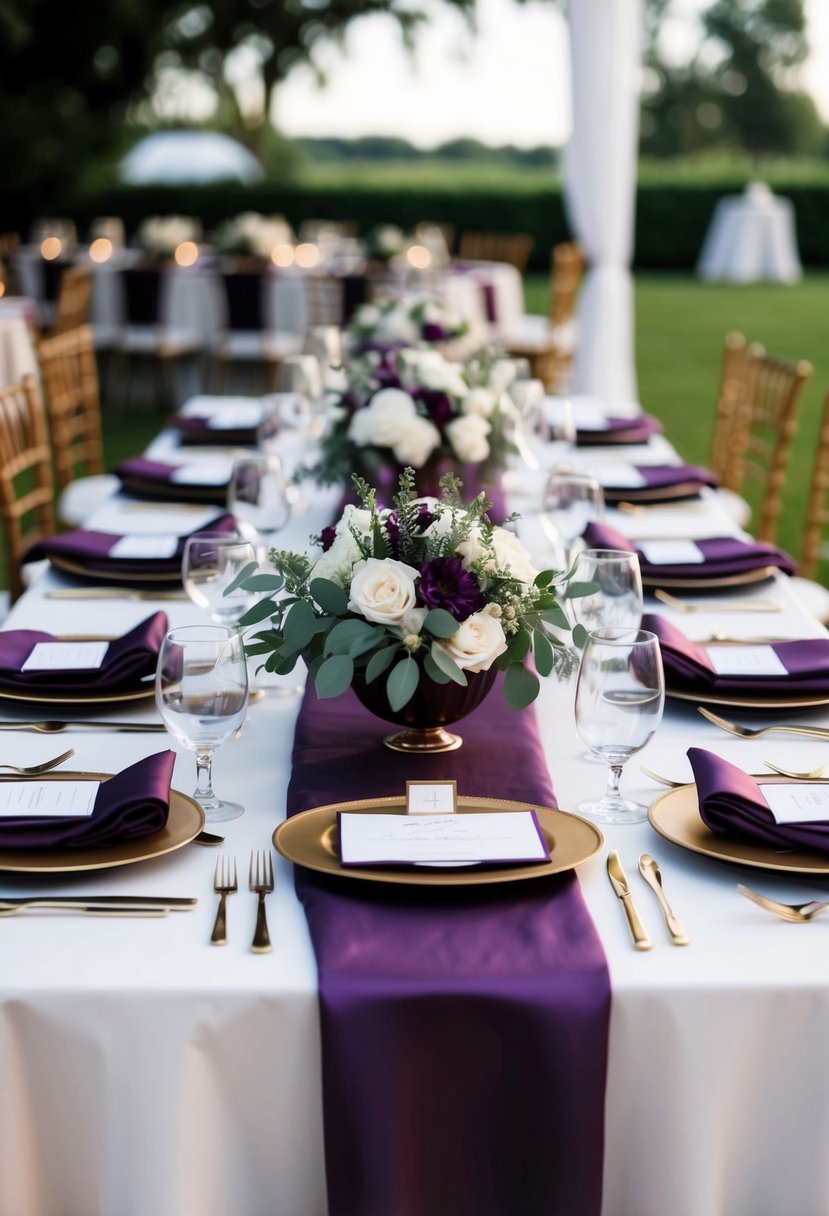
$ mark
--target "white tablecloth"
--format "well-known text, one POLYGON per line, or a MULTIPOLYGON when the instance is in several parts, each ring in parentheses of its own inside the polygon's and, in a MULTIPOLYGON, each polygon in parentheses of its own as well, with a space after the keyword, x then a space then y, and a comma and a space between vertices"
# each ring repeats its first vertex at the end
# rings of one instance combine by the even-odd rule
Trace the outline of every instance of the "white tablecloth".
POLYGON ((26 375, 30 374, 39 377, 39 372, 30 323, 32 301, 22 298, 0 301, 0 385, 4 386, 18 382, 26 375))
POLYGON ((722 198, 717 205, 700 254, 697 270, 700 277, 710 281, 726 281, 744 283, 765 280, 793 283, 799 280, 802 272, 798 254, 793 206, 789 200, 775 196, 761 183, 754 183, 741 195, 722 198))
MULTIPOLYGON (((159 921, 84 920, 77 916, 30 916, 1 923, 0 947, 0 1213, 29 1216, 325 1216, 316 971, 303 912, 294 895, 291 866, 276 858, 276 890, 269 903, 273 954, 250 954, 256 900, 245 891, 229 899, 229 945, 219 950, 207 944, 216 904, 210 888, 216 852, 192 846, 154 862, 49 881, 0 873, 0 895, 48 890, 146 892, 199 896, 198 909, 159 921)), ((645 824, 606 829, 606 844, 619 850, 655 948, 648 954, 634 952, 621 909, 607 881, 603 854, 579 868, 580 882, 606 951, 613 988, 606 1117, 605 1216, 822 1216, 829 1208, 826 1027, 829 1023, 829 939, 822 925, 795 927, 778 921, 736 894, 741 880, 785 899, 801 901, 825 891, 825 884, 726 866, 667 843, 645 824), (685 950, 670 946, 654 898, 637 874, 637 857, 645 850, 658 857, 669 898, 692 939, 685 950)), ((249 848, 264 846, 283 815, 297 697, 270 695, 252 706, 244 733, 215 756, 216 789, 245 803, 245 817, 221 827, 244 872, 249 848)), ((754 744, 731 739, 701 719, 692 705, 672 703, 654 740, 626 769, 622 788, 649 802, 660 790, 640 773, 639 760, 676 778, 688 775, 685 751, 690 744, 706 745, 753 770, 765 759, 804 769, 826 757, 824 746, 781 734, 754 744)), ((567 809, 604 786, 603 767, 586 762, 572 722, 572 686, 546 680, 538 705, 541 732, 560 805, 567 809)), ((163 736, 76 732, 55 738, 27 732, 5 737, 2 758, 24 763, 41 760, 72 742, 77 769, 113 771, 169 744, 163 736)), ((44 596, 64 580, 50 572, 15 608, 7 626, 48 627, 66 633, 124 630, 154 607, 136 602, 61 602, 44 596)), ((697 638, 716 626, 739 636, 821 632, 802 614, 782 579, 745 594, 776 598, 783 607, 774 616, 711 612, 672 618, 697 638)), ((328 519, 336 494, 317 495, 282 535, 286 545, 301 544, 328 519)), ((194 785, 194 758, 180 751, 173 783, 188 793, 194 785)), ((201 619, 187 601, 162 604, 174 624, 201 619)), ((155 719, 153 708, 107 708, 107 717, 155 719)), ((647 535, 649 516, 619 516, 613 523, 647 535)), ((113 531, 136 515, 108 509, 98 519, 113 531)), ((26 707, 4 707, 2 718, 23 718, 26 707)), ((829 726, 829 713, 811 711, 809 719, 829 726)), ((34 707, 31 717, 58 716, 34 707)))

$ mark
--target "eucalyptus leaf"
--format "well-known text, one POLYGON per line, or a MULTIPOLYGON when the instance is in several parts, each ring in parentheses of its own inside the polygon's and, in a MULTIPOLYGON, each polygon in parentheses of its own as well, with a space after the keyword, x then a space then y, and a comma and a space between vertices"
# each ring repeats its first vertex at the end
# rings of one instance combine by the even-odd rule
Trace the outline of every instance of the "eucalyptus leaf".
POLYGON ((529 652, 530 648, 530 637, 528 632, 524 628, 516 634, 509 638, 507 643, 509 656, 513 662, 522 662, 529 652))
POLYGON ((403 708, 409 701, 416 690, 420 677, 420 670, 416 661, 409 655, 394 666, 389 675, 386 686, 387 695, 391 709, 396 712, 403 708))
MULTIPOLYGON (((279 592, 284 585, 284 579, 278 574, 263 572, 254 574, 243 583, 246 590, 257 591, 279 592)), ((231 592, 239 584, 240 574, 226 590, 225 594, 231 592)))
POLYGON ((505 700, 512 709, 523 709, 534 701, 540 689, 540 683, 536 675, 520 663, 514 663, 507 669, 503 689, 505 700))
POLYGON ((255 604, 240 618, 238 623, 240 627, 255 624, 273 614, 274 606, 272 601, 266 599, 255 604))
POLYGON ((572 643, 579 650, 583 649, 588 636, 588 630, 581 624, 576 624, 572 631, 572 643))
POLYGON ((438 667, 431 654, 427 653, 424 658, 424 671, 435 684, 444 685, 450 682, 450 676, 438 667))
POLYGON ((540 676, 546 677, 551 674, 554 664, 554 654, 552 645, 546 636, 540 630, 536 630, 533 635, 533 651, 536 670, 540 676))
POLYGON ((338 696, 350 686, 354 672, 354 662, 348 655, 337 654, 325 658, 316 671, 314 679, 317 694, 322 700, 338 696))
POLYGON ((300 651, 308 645, 317 632, 316 626, 318 619, 310 604, 300 599, 291 609, 286 619, 283 631, 285 641, 290 648, 296 651, 300 651))
POLYGON ((315 578, 310 581, 309 589, 311 594, 316 602, 324 612, 343 617, 348 611, 348 598, 343 588, 332 580, 321 578, 315 578))
POLYGON ((400 652, 400 647, 397 643, 386 647, 376 652, 371 658, 365 669, 365 677, 366 683, 371 683, 380 675, 389 668, 396 654, 400 652))
POLYGON ((458 631, 459 622, 447 610, 440 608, 430 609, 424 619, 423 628, 437 638, 448 638, 458 631))
POLYGON ((584 597, 598 593, 601 587, 595 582, 589 581, 573 582, 568 583, 566 591, 566 597, 571 599, 584 597))
POLYGON ((364 637, 373 637, 375 631, 373 626, 364 620, 350 618, 338 621, 329 631, 325 643, 325 654, 348 653, 353 644, 364 637))
POLYGON ((564 611, 558 603, 550 607, 543 609, 539 614, 544 621, 556 627, 569 631, 570 627, 570 622, 564 611))
MULTIPOLYGON (((254 561, 247 564, 239 571, 232 581, 225 589, 223 594, 228 595, 244 584, 247 588, 249 584, 245 582, 259 569, 257 561, 254 561)), ((277 590, 282 586, 281 578, 277 586, 260 589, 277 590)))
POLYGON ((430 653, 432 659, 439 669, 452 681, 460 686, 464 687, 468 686, 468 680, 464 672, 437 642, 433 642, 430 653))

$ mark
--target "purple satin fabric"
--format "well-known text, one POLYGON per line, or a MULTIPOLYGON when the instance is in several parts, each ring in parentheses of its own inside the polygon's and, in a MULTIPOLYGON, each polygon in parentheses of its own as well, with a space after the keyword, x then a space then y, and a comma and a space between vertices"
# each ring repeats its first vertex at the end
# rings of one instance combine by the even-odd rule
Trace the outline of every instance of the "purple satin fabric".
MULTIPOLYGON (((598 1216, 601 1204, 604 1098, 610 994, 605 957, 573 872, 533 881, 476 888, 407 888, 325 877, 297 868, 296 888, 305 908, 319 968, 326 1161, 330 1216, 598 1216)), ((532 710, 517 714, 505 708, 498 683, 487 701, 457 726, 465 742, 458 753, 411 759, 385 749, 380 740, 390 728, 361 707, 351 692, 335 700, 318 701, 310 683, 297 723, 288 813, 335 801, 405 793, 405 779, 457 779, 459 792, 556 805, 532 710)))
POLYGON ((150 460, 143 457, 133 457, 122 462, 112 470, 119 479, 127 492, 137 497, 148 498, 168 498, 172 495, 192 501, 210 502, 222 504, 226 503, 229 480, 222 484, 193 482, 177 483, 171 480, 179 465, 150 460))
MULTIPOLYGON (((54 556, 66 558, 84 567, 89 573, 102 572, 123 575, 128 582, 130 575, 168 575, 180 570, 186 537, 181 537, 175 554, 169 558, 110 559, 108 555, 111 548, 120 538, 119 534, 76 529, 47 539, 34 546, 27 552, 26 561, 37 560, 54 556)), ((237 526, 233 516, 225 514, 191 535, 233 532, 237 526)))
POLYGON ((106 657, 99 669, 69 669, 57 671, 20 671, 21 666, 37 643, 55 641, 54 635, 40 631, 24 630, 0 631, 0 688, 11 691, 61 695, 73 693, 95 695, 137 689, 140 678, 155 672, 159 650, 168 626, 168 618, 164 612, 157 612, 143 621, 126 634, 110 642, 106 657))
POLYGON ((606 417, 604 429, 598 430, 577 430, 577 447, 639 444, 646 442, 655 434, 661 433, 663 429, 662 423, 652 415, 645 414, 637 418, 614 417, 606 417))
POLYGON ((701 748, 689 748, 687 754, 693 770, 698 793, 700 815, 706 825, 715 833, 777 848, 807 848, 829 854, 829 822, 778 825, 756 780, 724 759, 701 748))
POLYGON ((769 644, 789 674, 777 676, 749 676, 717 675, 711 666, 704 648, 694 643, 666 620, 654 614, 644 614, 641 628, 656 634, 659 639, 667 686, 678 691, 714 691, 726 693, 767 696, 829 693, 829 638, 814 638, 769 644))
POLYGON ((101 784, 91 817, 78 818, 5 818, 0 821, 0 849, 37 849, 105 847, 109 845, 158 833, 165 827, 168 818, 170 787, 176 754, 169 750, 140 760, 101 784))
POLYGON ((173 421, 173 425, 178 429, 181 443, 185 445, 210 445, 227 446, 231 445, 256 446, 262 439, 272 437, 279 429, 279 419, 277 413, 264 415, 259 427, 240 427, 236 429, 210 427, 210 418, 200 417, 177 416, 173 421))
POLYGON ((704 555, 705 561, 700 563, 649 564, 643 553, 620 533, 604 524, 589 523, 581 536, 587 547, 619 549, 638 553, 642 576, 651 582, 664 578, 709 579, 715 577, 741 573, 772 566, 788 574, 794 573, 796 564, 788 553, 772 545, 752 540, 746 541, 736 537, 722 537, 701 539, 694 542, 704 555))
POLYGON ((630 500, 634 502, 639 494, 648 491, 648 501, 654 501, 653 491, 668 490, 678 486, 688 486, 688 496, 694 495, 704 486, 715 487, 718 483, 713 473, 701 466, 677 465, 643 465, 635 466, 644 479, 644 487, 614 486, 611 481, 603 485, 604 494, 606 501, 630 500))

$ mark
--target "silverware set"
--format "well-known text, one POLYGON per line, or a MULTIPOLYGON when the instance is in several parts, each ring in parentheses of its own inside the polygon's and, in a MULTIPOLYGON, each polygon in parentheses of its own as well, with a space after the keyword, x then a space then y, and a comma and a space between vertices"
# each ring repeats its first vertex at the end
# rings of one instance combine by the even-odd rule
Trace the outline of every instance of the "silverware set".
MULTIPOLYGON (((617 851, 612 850, 607 857, 607 870, 611 886, 622 904, 635 949, 645 951, 652 949, 652 943, 636 908, 627 878, 617 851)), ((688 945, 690 940, 670 907, 662 887, 662 877, 658 864, 649 854, 645 853, 639 857, 639 870, 646 883, 656 895, 664 917, 671 943, 676 946, 688 945)))
MULTIPOLYGON (((274 889, 273 865, 270 850, 252 850, 250 856, 248 885, 250 892, 256 894, 258 899, 255 931, 250 950, 255 953, 267 953, 272 949, 268 930, 265 899, 274 889)), ((222 855, 217 859, 214 871, 213 890, 220 898, 210 942, 214 945, 227 945, 227 897, 238 892, 238 881, 235 855, 222 855)))

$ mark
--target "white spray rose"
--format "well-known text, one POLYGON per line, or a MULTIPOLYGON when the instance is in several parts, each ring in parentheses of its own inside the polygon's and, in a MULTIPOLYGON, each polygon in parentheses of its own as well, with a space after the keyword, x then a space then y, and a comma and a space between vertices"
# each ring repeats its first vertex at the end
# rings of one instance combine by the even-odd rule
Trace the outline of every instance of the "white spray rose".
POLYGON ((368 620, 382 624, 399 624, 403 618, 415 605, 415 583, 419 575, 416 569, 396 560, 371 558, 356 564, 353 574, 348 605, 349 610, 359 614, 368 620))
POLYGON ((497 396, 491 389, 480 387, 469 390, 462 403, 462 413, 470 415, 478 415, 487 418, 492 414, 498 402, 497 396))
POLYGON ((494 661, 507 649, 506 639, 499 619, 492 615, 488 607, 472 615, 459 625, 458 630, 449 638, 437 642, 463 671, 477 672, 489 669, 494 661))
POLYGON ((492 537, 492 544, 495 551, 498 569, 503 570, 508 567, 511 575, 528 585, 532 584, 538 572, 531 562, 530 555, 519 539, 511 532, 504 528, 495 527, 492 537))
POLYGON ((475 414, 461 416, 448 423, 445 429, 448 438, 458 458, 463 462, 480 463, 487 459, 490 453, 490 447, 487 437, 491 430, 491 425, 487 419, 475 414))
POLYGON ((390 447, 396 442, 400 434, 417 416, 415 403, 409 394, 400 389, 390 388, 378 391, 372 398, 368 406, 355 412, 349 427, 348 436, 361 446, 372 444, 379 446, 390 447))
POLYGON ((433 452, 441 443, 440 433, 433 423, 415 414, 399 427, 392 448, 395 458, 400 464, 409 465, 415 468, 422 468, 433 452))

